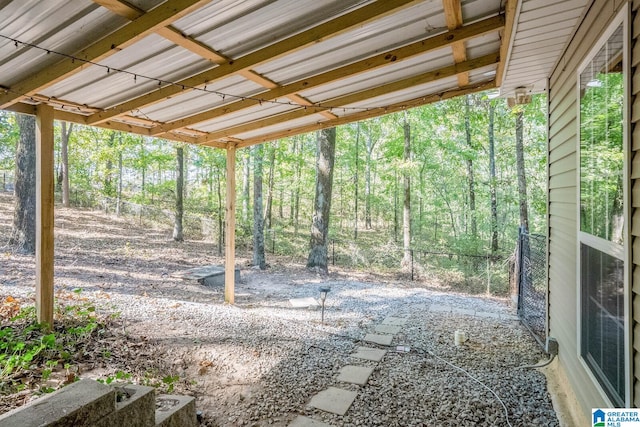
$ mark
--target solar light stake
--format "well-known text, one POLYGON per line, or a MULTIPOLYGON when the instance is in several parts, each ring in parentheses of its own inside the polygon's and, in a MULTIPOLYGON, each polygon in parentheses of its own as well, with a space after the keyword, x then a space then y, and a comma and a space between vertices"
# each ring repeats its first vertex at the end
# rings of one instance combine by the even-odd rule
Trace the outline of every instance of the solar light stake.
POLYGON ((324 318, 325 302, 327 295, 331 288, 327 287, 321 287, 320 289, 319 287, 320 295, 320 299, 322 304, 321 319, 322 324, 324 324, 324 318))

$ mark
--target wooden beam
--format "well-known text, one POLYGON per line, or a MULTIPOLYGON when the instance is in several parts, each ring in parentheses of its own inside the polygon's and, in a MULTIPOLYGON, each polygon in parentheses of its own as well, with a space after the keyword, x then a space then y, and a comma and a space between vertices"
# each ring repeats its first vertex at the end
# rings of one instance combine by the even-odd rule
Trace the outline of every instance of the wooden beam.
POLYGON ((207 111, 202 111, 187 117, 157 126, 151 130, 151 134, 155 135, 175 129, 182 128, 215 118, 257 105, 261 102, 283 97, 288 97, 298 104, 310 106, 311 102, 301 102, 301 97, 295 93, 314 88, 324 84, 333 82, 405 60, 423 54, 449 46, 457 42, 462 42, 466 40, 500 30, 505 22, 501 16, 496 16, 478 22, 418 41, 403 47, 387 51, 342 67, 257 94, 248 99, 233 101, 207 111))
POLYGON ((214 82, 230 75, 239 73, 266 62, 343 33, 377 18, 390 14, 415 3, 420 0, 386 0, 371 3, 312 28, 277 42, 267 47, 250 53, 244 56, 222 64, 214 68, 166 86, 146 94, 122 103, 106 110, 92 115, 89 119, 90 124, 98 123, 126 113, 158 102, 181 93, 191 91, 193 87, 198 87, 214 82))
MULTIPOLYGON (((448 29, 451 30, 462 27, 463 23, 461 0, 443 0, 444 13, 448 29)), ((455 63, 463 62, 467 60, 466 48, 464 42, 457 42, 452 44, 452 48, 454 60, 455 63)), ((464 73, 459 75, 458 76, 458 81, 460 86, 465 86, 469 84, 469 73, 464 73)))
POLYGON ((225 261, 225 303, 234 304, 235 298, 235 218, 236 194, 236 180, 235 175, 236 169, 235 165, 236 157, 236 145, 232 143, 227 146, 226 161, 226 206, 225 261))
POLYGON ((452 98, 486 90, 495 89, 496 85, 494 80, 492 80, 465 87, 449 90, 444 92, 416 98, 400 103, 381 108, 377 108, 340 117, 338 119, 325 121, 279 131, 253 138, 247 139, 236 144, 237 148, 243 148, 258 144, 306 133, 329 127, 333 127, 384 115, 452 98))
POLYGON ((512 39, 513 38, 516 21, 517 9, 520 2, 517 0, 506 0, 505 9, 505 27, 501 33, 500 56, 500 61, 497 68, 496 75, 496 83, 499 88, 502 84, 506 70, 506 64, 509 59, 512 39))
POLYGON ((397 81, 378 86, 372 89, 361 91, 344 96, 324 101, 319 105, 300 108, 284 113, 221 130, 200 138, 201 143, 231 137, 243 133, 297 119, 324 111, 331 111, 334 107, 337 111, 342 107, 369 99, 449 77, 478 68, 497 63, 499 59, 497 52, 461 63, 449 66, 397 81))
POLYGON ((54 130, 53 126, 54 120, 54 107, 39 104, 36 108, 36 305, 37 321, 51 328, 53 324, 54 280, 54 130))
POLYGON ((71 58, 66 58, 12 85, 10 91, 0 96, 0 109, 5 108, 90 66, 85 61, 97 62, 127 47, 150 34, 158 28, 163 27, 207 3, 212 0, 167 0, 159 6, 135 20, 82 50, 71 55, 82 60, 75 60, 71 58))

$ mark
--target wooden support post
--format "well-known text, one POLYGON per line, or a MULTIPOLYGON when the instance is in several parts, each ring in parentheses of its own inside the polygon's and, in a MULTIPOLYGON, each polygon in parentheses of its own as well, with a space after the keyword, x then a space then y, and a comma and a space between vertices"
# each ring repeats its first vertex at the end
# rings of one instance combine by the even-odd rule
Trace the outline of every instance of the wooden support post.
POLYGON ((53 326, 54 284, 54 136, 53 122, 54 118, 53 107, 45 105, 38 105, 36 111, 36 302, 37 322, 53 326))
POLYGON ((226 164, 226 225, 225 248, 225 303, 234 304, 235 294, 234 288, 235 286, 235 220, 236 198, 236 180, 235 176, 236 170, 235 166, 236 160, 236 148, 235 143, 230 142, 227 149, 226 164))

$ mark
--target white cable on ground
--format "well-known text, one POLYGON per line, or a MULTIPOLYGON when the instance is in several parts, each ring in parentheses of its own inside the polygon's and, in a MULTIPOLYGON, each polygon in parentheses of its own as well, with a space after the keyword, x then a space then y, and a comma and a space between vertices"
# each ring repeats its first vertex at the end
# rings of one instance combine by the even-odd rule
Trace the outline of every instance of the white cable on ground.
POLYGON ((462 372, 471 379, 479 384, 491 393, 501 405, 503 409, 506 422, 509 427, 513 427, 509 419, 508 410, 505 404, 495 391, 481 381, 470 373, 464 369, 452 363, 428 350, 419 349, 451 367, 462 372))

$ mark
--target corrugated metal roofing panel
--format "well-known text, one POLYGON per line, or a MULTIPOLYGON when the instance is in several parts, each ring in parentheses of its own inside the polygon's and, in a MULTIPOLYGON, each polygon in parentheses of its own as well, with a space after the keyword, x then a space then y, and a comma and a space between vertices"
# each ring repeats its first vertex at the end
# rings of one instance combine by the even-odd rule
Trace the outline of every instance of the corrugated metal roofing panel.
POLYGON ((47 54, 47 50, 68 54, 72 54, 92 42, 110 33, 124 24, 126 20, 113 14, 89 0, 78 0, 71 2, 63 0, 24 0, 10 2, 0 9, 0 34, 4 37, 0 37, 0 73, 3 85, 9 87, 35 70, 43 69, 56 62, 60 61, 62 57, 53 53, 47 54), (10 37, 18 41, 38 46, 40 49, 21 44, 5 38, 10 37), (77 37, 81 33, 83 37, 77 37))
POLYGON ((167 82, 176 81, 212 67, 212 63, 181 47, 176 46, 162 37, 152 34, 100 62, 100 66, 91 66, 71 77, 42 91, 48 96, 74 100, 83 99, 83 103, 87 103, 102 108, 108 108, 113 105, 143 94, 148 91, 163 85, 167 82), (121 73, 115 70, 126 70, 128 73, 121 73), (161 61, 156 60, 161 57, 161 61))
POLYGON ((321 43, 315 44, 302 50, 255 68, 257 72, 267 74, 276 81, 284 84, 354 62, 361 59, 446 31, 444 19, 442 12, 442 5, 438 2, 431 2, 426 4, 422 3, 381 20, 362 26, 321 43))
POLYGON ((236 58, 280 40, 350 10, 355 6, 370 2, 361 0, 281 0, 279 1, 224 1, 214 2, 197 12, 177 21, 174 26, 187 34, 192 34, 201 42, 213 47, 229 57, 236 58))
POLYGON ((440 49, 438 51, 412 58, 403 62, 386 67, 383 69, 363 73, 360 75, 341 80, 336 82, 306 91, 300 92, 313 102, 318 103, 347 94, 359 92, 369 89, 373 89, 384 84, 397 81, 411 77, 420 75, 426 72, 434 70, 451 65, 454 63, 449 50, 445 49, 440 49))
POLYGON ((245 132, 238 134, 237 137, 241 139, 248 139, 258 137, 263 134, 284 131, 288 129, 311 125, 316 123, 326 121, 325 117, 319 114, 312 114, 305 117, 274 125, 265 127, 255 131, 245 132))
POLYGON ((241 111, 230 116, 226 116, 203 122, 191 127, 194 129, 206 132, 212 132, 221 130, 225 128, 236 126, 248 122, 258 120, 300 108, 299 107, 286 104, 266 103, 265 104, 252 107, 241 111))
POLYGON ((164 101, 139 109, 143 114, 155 121, 166 122, 173 121, 194 114, 230 103, 239 99, 239 98, 251 96, 265 89, 260 86, 239 76, 233 76, 228 78, 207 86, 206 90, 195 90, 180 94, 164 101), (224 99, 216 93, 225 94, 224 99))

